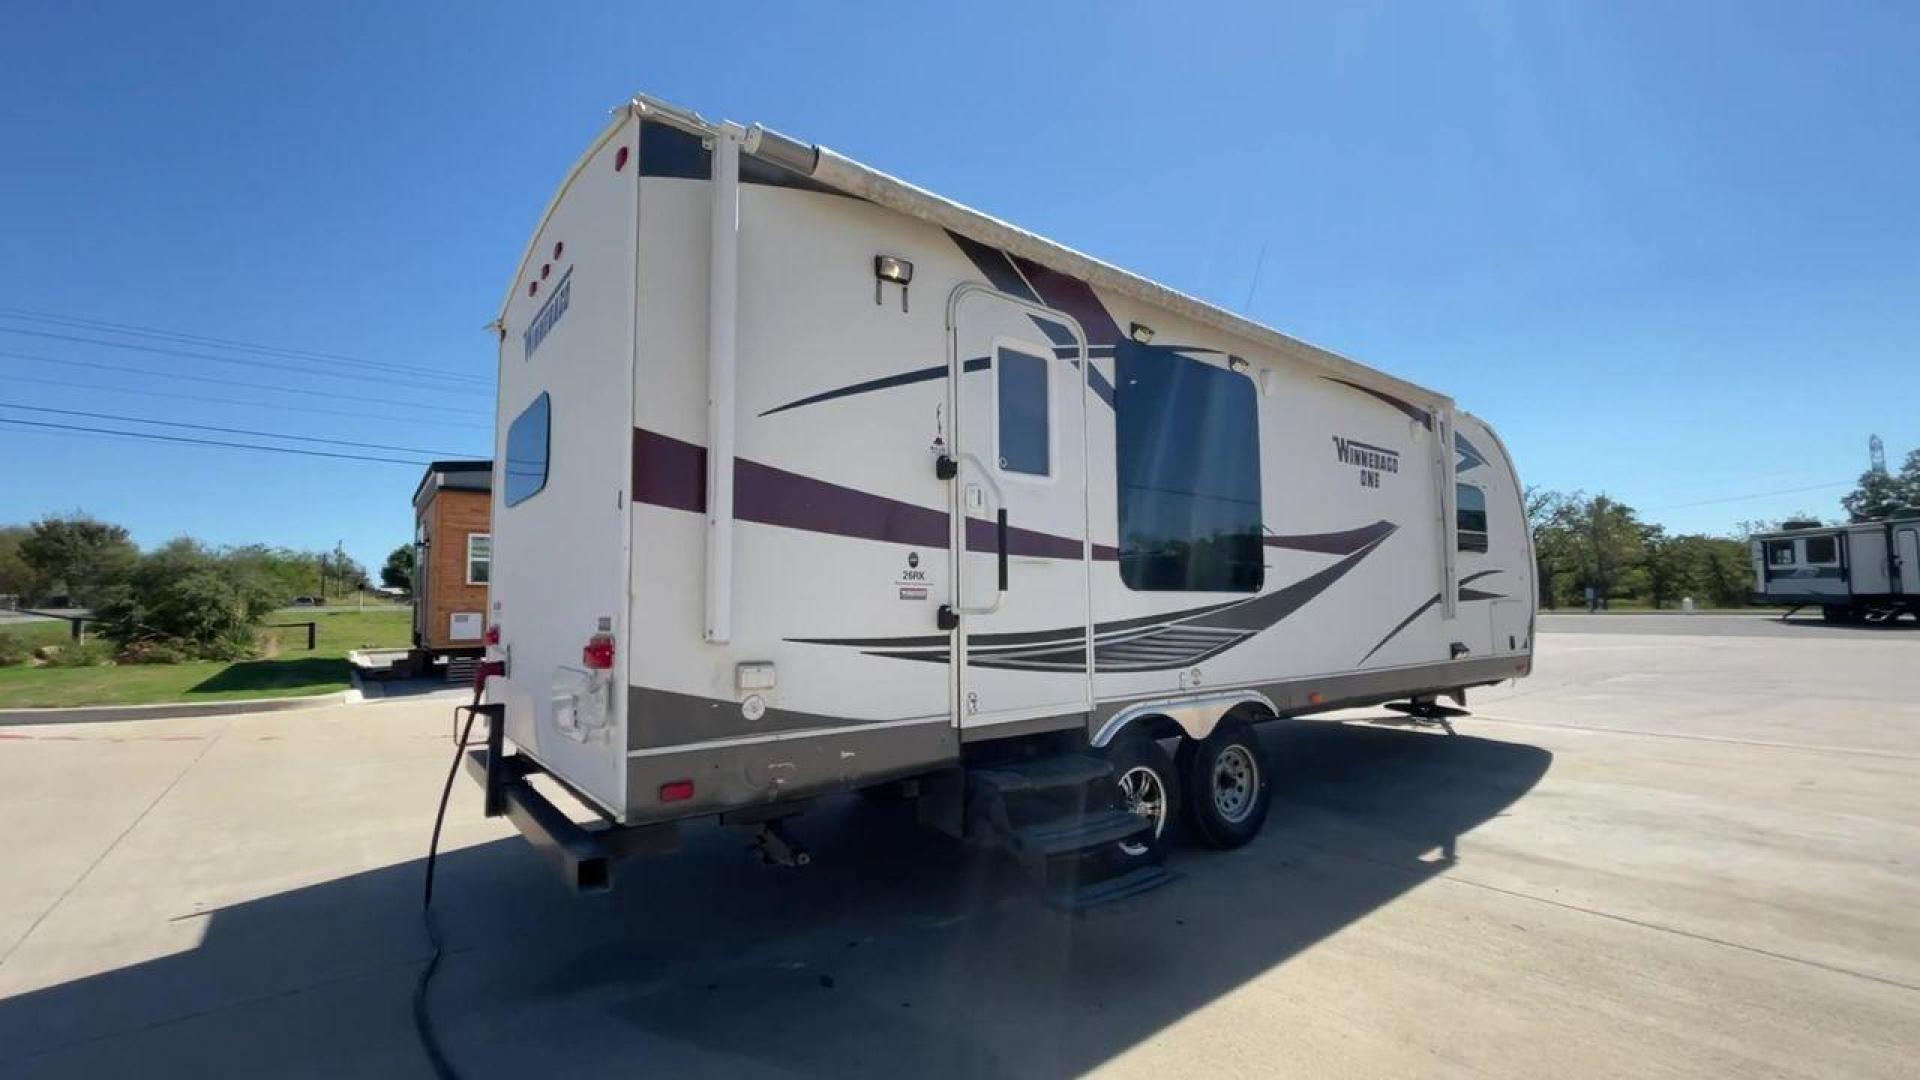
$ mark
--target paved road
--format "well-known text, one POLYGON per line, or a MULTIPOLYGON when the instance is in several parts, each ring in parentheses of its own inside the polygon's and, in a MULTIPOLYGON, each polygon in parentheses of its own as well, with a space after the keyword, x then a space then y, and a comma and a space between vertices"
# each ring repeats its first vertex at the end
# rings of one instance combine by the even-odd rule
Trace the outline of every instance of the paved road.
POLYGON ((1908 617, 1893 623, 1873 625, 1827 624, 1817 612, 1803 613, 1783 622, 1778 611, 1736 614, 1659 612, 1590 614, 1542 612, 1537 618, 1542 633, 1653 634, 1657 635, 1798 638, 1805 639, 1911 637, 1920 638, 1920 623, 1908 617))
MULTIPOLYGON (((898 807, 838 799, 801 822, 818 858, 804 871, 755 866, 736 833, 694 828, 680 856, 624 866, 618 892, 580 900, 562 894, 528 846, 480 816, 475 786, 456 784, 437 902, 450 948, 432 1002, 453 1058, 467 1075, 877 1076, 1500 1075, 1907 1077, 1920 1051, 1920 705, 1913 692, 1920 634, 1780 640, 1740 636, 1558 633, 1546 628, 1534 678, 1477 694, 1456 738, 1395 726, 1384 716, 1268 727, 1283 794, 1265 834, 1239 853, 1177 852, 1181 881, 1117 911, 1078 921, 1055 916, 1003 862, 929 838, 898 807)), ((404 702, 292 714, 0 730, 0 1075, 426 1075, 408 1020, 408 998, 426 950, 416 911, 427 820, 448 755, 445 703, 404 702)))

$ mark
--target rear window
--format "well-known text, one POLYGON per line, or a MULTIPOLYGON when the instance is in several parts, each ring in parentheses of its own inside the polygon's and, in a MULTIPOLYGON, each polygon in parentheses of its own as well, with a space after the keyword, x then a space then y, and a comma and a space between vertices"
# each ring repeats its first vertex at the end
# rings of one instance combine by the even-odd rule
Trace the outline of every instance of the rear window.
POLYGON ((505 506, 512 507, 538 494, 544 487, 547 480, 550 437, 550 402, 548 394, 542 393, 510 425, 507 436, 504 469, 504 490, 505 506))

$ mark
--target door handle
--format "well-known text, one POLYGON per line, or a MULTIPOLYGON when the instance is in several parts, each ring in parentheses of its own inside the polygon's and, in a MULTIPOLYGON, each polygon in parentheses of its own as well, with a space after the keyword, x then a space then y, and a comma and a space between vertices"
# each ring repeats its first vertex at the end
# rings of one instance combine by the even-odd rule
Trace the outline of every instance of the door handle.
MULTIPOLYGON (((996 511, 997 565, 997 578, 995 596, 991 603, 982 605, 966 605, 961 596, 956 595, 952 607, 957 613, 981 615, 996 613, 1003 605, 1008 591, 1007 511, 1004 494, 985 465, 976 455, 962 451, 959 458, 977 475, 979 485, 967 484, 963 490, 960 512, 960 550, 963 557, 968 553, 967 541, 969 514, 966 504, 970 492, 983 488, 991 493, 996 511)), ((955 592, 959 593, 965 587, 957 580, 955 592)))
POLYGON ((1004 595, 1009 589, 1008 515, 1006 508, 1003 504, 997 511, 996 535, 998 592, 1004 595))

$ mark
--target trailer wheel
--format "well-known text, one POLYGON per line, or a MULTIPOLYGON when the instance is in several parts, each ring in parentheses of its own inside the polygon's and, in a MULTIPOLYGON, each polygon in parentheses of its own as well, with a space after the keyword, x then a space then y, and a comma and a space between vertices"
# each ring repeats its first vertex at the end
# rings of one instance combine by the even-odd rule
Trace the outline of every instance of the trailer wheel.
POLYGON ((1221 720, 1207 739, 1183 741, 1179 757, 1180 770, 1187 797, 1186 818, 1196 838, 1204 845, 1218 849, 1234 849, 1251 841, 1260 831, 1271 804, 1270 772, 1263 748, 1252 726, 1239 718, 1231 717, 1221 720))
POLYGON ((1105 849, 1100 857, 1115 874, 1161 862, 1176 830, 1181 803, 1180 776, 1174 761, 1158 743, 1143 731, 1128 731, 1107 746, 1103 755, 1112 767, 1112 778, 1119 806, 1153 820, 1149 830, 1105 849))

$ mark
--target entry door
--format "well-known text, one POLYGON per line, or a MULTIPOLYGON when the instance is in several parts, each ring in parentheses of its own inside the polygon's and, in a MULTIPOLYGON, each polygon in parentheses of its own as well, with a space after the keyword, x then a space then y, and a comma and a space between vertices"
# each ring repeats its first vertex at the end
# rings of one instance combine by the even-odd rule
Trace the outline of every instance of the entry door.
POLYGON ((1084 338, 1070 317, 974 286, 962 286, 949 301, 950 401, 953 411, 951 456, 958 466, 952 479, 955 609, 959 619, 955 647, 955 723, 970 729, 1083 711, 1091 707, 1088 653, 1090 610, 1086 502, 1084 338))
POLYGON ((1899 557, 1899 580, 1898 591, 1911 595, 1920 593, 1920 531, 1913 528, 1902 528, 1896 532, 1896 547, 1899 557))

